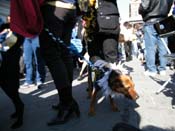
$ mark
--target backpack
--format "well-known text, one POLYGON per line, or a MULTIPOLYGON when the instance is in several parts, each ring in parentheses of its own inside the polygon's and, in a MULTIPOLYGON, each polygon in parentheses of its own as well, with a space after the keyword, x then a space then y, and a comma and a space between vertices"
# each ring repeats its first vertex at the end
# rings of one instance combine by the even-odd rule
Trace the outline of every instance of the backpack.
POLYGON ((120 16, 118 8, 116 1, 117 0, 109 0, 111 1, 105 0, 98 0, 99 3, 98 3, 97 20, 99 31, 97 32, 105 34, 110 34, 119 35, 120 31, 120 27, 119 18, 120 16), (100 2, 102 4, 99 4, 100 2))

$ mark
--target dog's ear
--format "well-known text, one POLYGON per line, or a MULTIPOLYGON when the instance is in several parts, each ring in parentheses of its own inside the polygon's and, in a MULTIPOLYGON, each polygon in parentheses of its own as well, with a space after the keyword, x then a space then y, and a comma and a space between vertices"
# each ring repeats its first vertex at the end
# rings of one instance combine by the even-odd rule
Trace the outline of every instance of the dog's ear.
POLYGON ((108 84, 110 88, 117 87, 115 86, 119 87, 120 85, 119 80, 120 82, 120 77, 119 79, 120 76, 121 75, 114 70, 112 70, 109 76, 108 80, 108 84))
POLYGON ((110 76, 114 78, 115 76, 115 78, 120 76, 121 75, 121 71, 117 70, 112 70, 109 77, 110 77, 110 76))

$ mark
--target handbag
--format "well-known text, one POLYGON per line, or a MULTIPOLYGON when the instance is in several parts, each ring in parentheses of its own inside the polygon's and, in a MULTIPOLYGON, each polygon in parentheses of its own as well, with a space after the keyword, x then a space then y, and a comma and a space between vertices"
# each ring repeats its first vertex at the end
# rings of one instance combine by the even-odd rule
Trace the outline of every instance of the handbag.
POLYGON ((10 30, 6 30, 0 34, 0 51, 6 52, 7 51, 12 47, 14 46, 17 41, 17 36, 10 30))
POLYGON ((165 37, 169 36, 173 34, 175 34, 175 17, 172 15, 158 22, 153 25, 156 31, 160 37, 165 37))
POLYGON ((4 31, 0 33, 0 68, 3 60, 2 55, 1 53, 4 52, 8 51, 14 44, 15 46, 16 41, 17 43, 17 38, 14 34, 13 32, 8 29, 6 30, 4 30, 4 31))

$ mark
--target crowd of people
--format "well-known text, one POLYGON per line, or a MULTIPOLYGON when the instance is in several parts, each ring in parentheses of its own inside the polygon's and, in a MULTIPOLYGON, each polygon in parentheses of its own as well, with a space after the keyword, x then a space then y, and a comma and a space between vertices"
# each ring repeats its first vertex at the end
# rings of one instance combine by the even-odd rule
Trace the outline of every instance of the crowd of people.
MULTIPOLYGON (((154 27, 154 24, 168 17, 168 15, 173 4, 173 0, 150 0, 141 2, 138 11, 142 15, 143 23, 136 23, 134 24, 128 21, 120 23, 120 13, 118 9, 118 5, 116 0, 98 0, 98 2, 94 0, 89 0, 86 11, 82 11, 76 0, 51 0, 14 0, 10 2, 10 20, 5 24, 1 25, 0 32, 6 29, 10 29, 17 38, 17 42, 6 52, 1 51, 2 58, 2 62, 0 65, 0 86, 11 99, 15 107, 15 111, 11 117, 17 119, 11 128, 19 128, 23 122, 24 104, 19 95, 18 89, 20 88, 19 80, 20 76, 19 61, 21 55, 24 59, 25 75, 25 81, 21 88, 30 88, 34 84, 40 89, 45 81, 46 74, 45 69, 47 66, 54 81, 55 87, 58 92, 58 101, 51 107, 57 110, 57 115, 46 124, 49 126, 64 124, 70 119, 72 114, 75 113, 77 117, 80 117, 79 105, 74 98, 72 92, 72 86, 74 66, 74 59, 77 63, 69 49, 71 38, 72 40, 72 32, 78 20, 81 26, 75 37, 81 37, 80 39, 83 44, 83 52, 81 55, 86 57, 92 64, 97 57, 102 59, 112 64, 116 64, 121 61, 123 62, 138 59, 145 65, 145 75, 150 76, 154 76, 158 73, 161 75, 166 75, 167 59, 163 56, 168 53, 154 27), (160 63, 155 63, 157 59, 160 63), (157 53, 159 57, 155 57, 157 53)), ((88 64, 85 62, 82 66, 82 70, 79 76, 79 80, 81 80, 84 69, 88 64)))

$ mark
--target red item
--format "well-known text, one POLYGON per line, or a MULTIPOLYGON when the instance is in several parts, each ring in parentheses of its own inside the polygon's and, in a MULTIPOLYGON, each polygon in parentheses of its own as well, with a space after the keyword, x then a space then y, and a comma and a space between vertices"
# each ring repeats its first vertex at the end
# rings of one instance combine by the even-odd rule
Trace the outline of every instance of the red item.
POLYGON ((10 14, 11 20, 10 27, 12 31, 21 35, 25 37, 30 37, 30 38, 35 36, 39 34, 43 28, 43 21, 42 16, 40 11, 40 7, 42 4, 44 0, 11 0, 10 3, 10 14))

